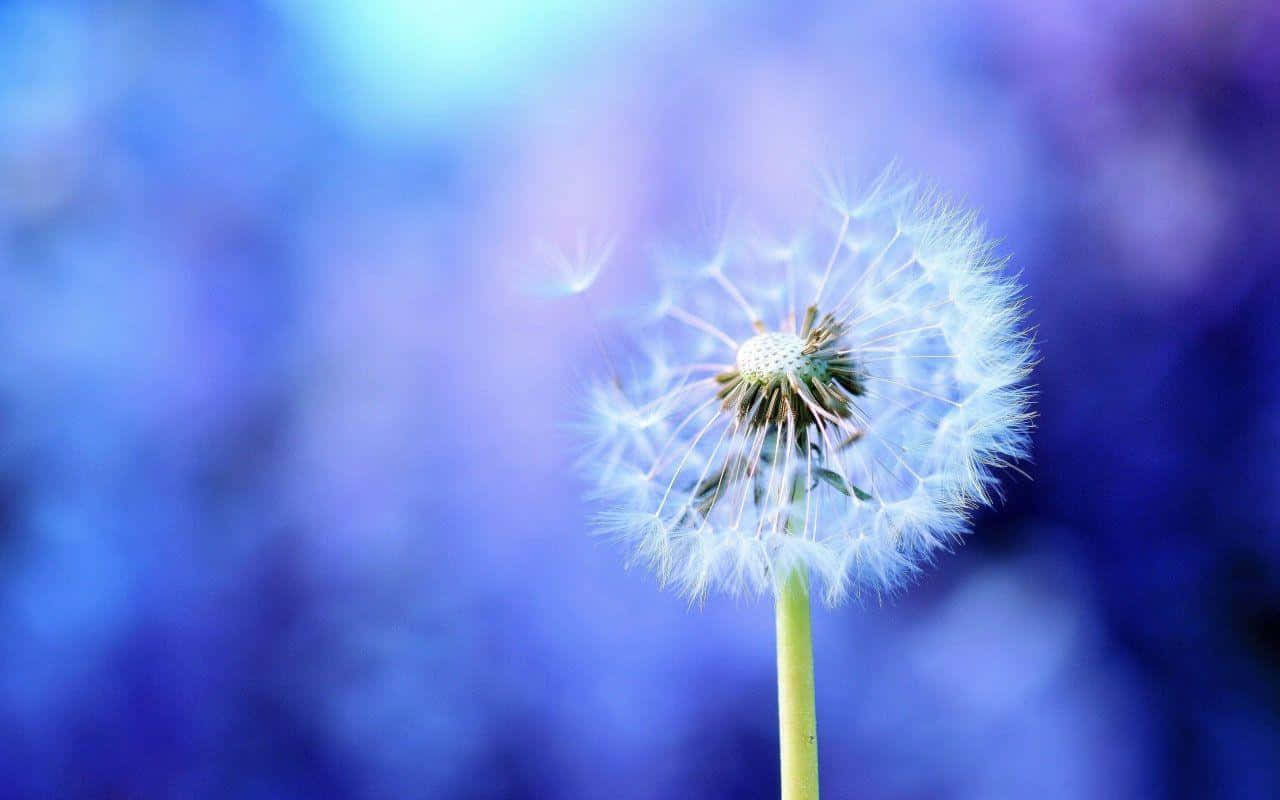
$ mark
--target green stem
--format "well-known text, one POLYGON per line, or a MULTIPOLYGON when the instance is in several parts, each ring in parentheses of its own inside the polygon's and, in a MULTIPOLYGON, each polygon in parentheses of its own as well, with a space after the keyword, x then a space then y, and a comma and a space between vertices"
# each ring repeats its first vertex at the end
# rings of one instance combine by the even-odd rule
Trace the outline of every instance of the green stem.
POLYGON ((819 798, 815 702, 810 607, 806 573, 797 569, 788 578, 777 600, 776 615, 777 643, 777 659, 782 800, 815 800, 819 798))

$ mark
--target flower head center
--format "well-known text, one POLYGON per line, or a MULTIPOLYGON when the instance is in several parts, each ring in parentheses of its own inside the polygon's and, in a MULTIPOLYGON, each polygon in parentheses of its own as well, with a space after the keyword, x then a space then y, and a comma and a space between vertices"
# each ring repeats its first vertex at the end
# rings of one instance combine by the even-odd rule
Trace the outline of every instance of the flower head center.
POLYGON ((806 341, 795 335, 781 332, 761 333, 745 341, 738 349, 736 360, 737 369, 744 380, 759 384, 785 382, 789 376, 800 379, 821 378, 824 371, 822 362, 806 352, 806 341))
POLYGON ((735 367, 715 376, 721 386, 717 393, 726 410, 731 409, 750 428, 788 427, 807 440, 806 429, 821 418, 830 421, 849 418, 853 413, 853 399, 863 393, 862 372, 840 340, 846 328, 829 313, 818 320, 815 312, 808 317, 802 336, 786 332, 766 332, 753 336, 738 347, 735 367))

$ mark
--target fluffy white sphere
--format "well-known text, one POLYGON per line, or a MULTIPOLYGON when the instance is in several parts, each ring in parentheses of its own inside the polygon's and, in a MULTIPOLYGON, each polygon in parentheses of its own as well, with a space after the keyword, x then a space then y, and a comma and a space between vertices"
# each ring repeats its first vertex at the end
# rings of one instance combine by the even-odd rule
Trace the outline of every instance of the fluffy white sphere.
POLYGON ((599 515, 599 530, 625 541, 660 577, 694 598, 714 589, 753 594, 776 589, 794 569, 804 569, 831 605, 862 591, 890 591, 968 528, 968 512, 992 501, 997 469, 1027 456, 1031 391, 1023 384, 1034 356, 1018 294, 973 216, 886 174, 857 202, 832 202, 817 232, 799 235, 783 247, 727 238, 712 258, 680 262, 670 269, 655 319, 636 335, 645 348, 660 353, 640 379, 626 383, 604 382, 590 388, 590 449, 583 463, 609 509, 599 515))

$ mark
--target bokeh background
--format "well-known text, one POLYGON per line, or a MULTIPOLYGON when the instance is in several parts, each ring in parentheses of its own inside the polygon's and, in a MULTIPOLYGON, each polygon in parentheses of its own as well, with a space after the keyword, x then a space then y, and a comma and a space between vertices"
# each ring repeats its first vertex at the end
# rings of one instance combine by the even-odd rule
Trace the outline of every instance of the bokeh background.
POLYGON ((892 157, 979 208, 1025 280, 1043 357, 1032 480, 1010 476, 1006 501, 909 593, 815 616, 824 796, 832 798, 1271 798, 1280 786, 1280 9, 1271 0, 835 2, 269 0, 186 2, 0 2, 0 798, 772 798, 778 789, 771 605, 715 598, 692 608, 587 534, 572 430, 582 378, 600 371, 585 308, 523 295, 534 240, 564 241, 582 227, 618 233, 620 247, 593 300, 604 323, 644 285, 646 243, 681 236, 718 197, 772 210, 807 188, 828 158, 873 171, 892 157))

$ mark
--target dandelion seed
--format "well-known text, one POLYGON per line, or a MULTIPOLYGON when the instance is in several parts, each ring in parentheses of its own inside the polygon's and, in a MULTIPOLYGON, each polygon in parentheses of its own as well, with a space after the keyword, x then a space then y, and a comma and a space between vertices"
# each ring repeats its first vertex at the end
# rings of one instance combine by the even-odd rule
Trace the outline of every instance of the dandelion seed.
MULTIPOLYGON (((635 559, 651 566, 662 581, 695 598, 713 590, 736 594, 782 593, 784 582, 798 569, 833 606, 859 593, 892 591, 966 531, 969 513, 994 499, 998 470, 1025 458, 1032 415, 1026 377, 1034 356, 1016 284, 1001 275, 1002 265, 973 215, 886 172, 860 197, 829 181, 819 234, 794 236, 784 250, 754 238, 725 237, 712 268, 693 267, 663 284, 659 309, 637 336, 643 347, 663 355, 636 381, 592 387, 588 424, 592 440, 584 465, 596 482, 593 494, 611 505, 599 528, 630 545, 635 559)), ((571 291, 585 290, 599 270, 595 259, 562 259, 571 291)))
POLYGON ((602 269, 612 256, 615 242, 610 239, 596 239, 580 232, 571 251, 543 242, 537 246, 539 258, 536 264, 537 272, 526 281, 525 288, 532 294, 549 297, 556 297, 582 294, 594 284, 602 269))

